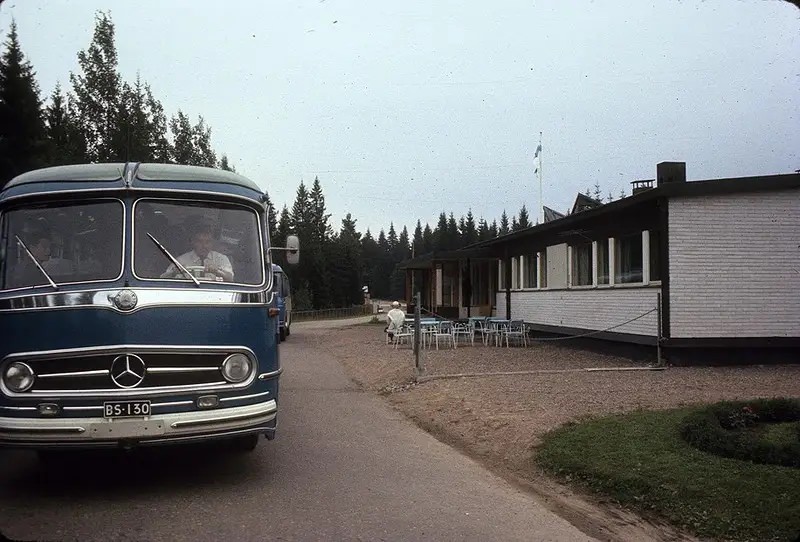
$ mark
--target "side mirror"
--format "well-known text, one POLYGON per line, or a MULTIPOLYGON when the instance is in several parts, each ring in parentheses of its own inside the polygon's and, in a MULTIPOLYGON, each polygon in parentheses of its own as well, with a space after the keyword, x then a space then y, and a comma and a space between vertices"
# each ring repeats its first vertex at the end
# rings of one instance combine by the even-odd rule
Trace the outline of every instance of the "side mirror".
POLYGON ((288 235, 286 243, 286 257, 288 265, 296 265, 299 263, 300 251, 300 245, 299 238, 295 235, 288 235))

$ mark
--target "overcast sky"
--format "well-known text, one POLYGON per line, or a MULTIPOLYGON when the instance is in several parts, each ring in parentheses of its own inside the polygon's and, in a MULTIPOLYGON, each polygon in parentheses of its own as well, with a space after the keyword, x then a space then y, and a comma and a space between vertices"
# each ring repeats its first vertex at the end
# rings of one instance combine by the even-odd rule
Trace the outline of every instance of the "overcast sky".
POLYGON ((457 217, 471 208, 476 217, 498 218, 504 209, 516 214, 523 203, 535 210, 539 204, 534 152, 542 131, 544 204, 562 211, 570 207, 575 195, 598 181, 606 193, 630 192, 630 180, 654 177, 657 161, 686 160, 689 179, 788 173, 800 168, 800 9, 778 0, 733 1, 588 2, 579 3, 495 0, 490 2, 337 0, 200 2, 6 0, 0 8, 0 30, 5 34, 14 16, 24 51, 33 64, 44 96, 59 82, 69 87, 68 72, 77 70, 77 52, 90 42, 96 9, 111 9, 123 77, 133 80, 138 70, 171 115, 180 109, 194 117, 202 114, 211 126, 214 148, 228 154, 238 171, 264 186, 278 207, 292 203, 299 181, 320 177, 336 229, 346 212, 354 214, 360 229, 408 225, 411 231, 418 218, 435 225, 439 211, 454 211, 457 217))

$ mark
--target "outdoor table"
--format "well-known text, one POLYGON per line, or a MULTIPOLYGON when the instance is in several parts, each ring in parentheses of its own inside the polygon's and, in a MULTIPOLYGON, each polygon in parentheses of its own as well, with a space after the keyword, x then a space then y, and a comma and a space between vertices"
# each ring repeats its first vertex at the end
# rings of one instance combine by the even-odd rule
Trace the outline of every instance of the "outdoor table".
MULTIPOLYGON (((430 337, 432 328, 438 325, 442 320, 437 318, 425 317, 427 318, 420 318, 420 336, 423 347, 430 346, 430 337), (428 337, 427 344, 426 341, 426 336, 428 337)), ((413 317, 407 317, 405 321, 406 325, 414 325, 415 321, 413 317)))
POLYGON ((501 330, 502 326, 506 326, 510 324, 511 320, 502 318, 490 318, 489 321, 495 341, 495 346, 499 346, 501 341, 501 330))

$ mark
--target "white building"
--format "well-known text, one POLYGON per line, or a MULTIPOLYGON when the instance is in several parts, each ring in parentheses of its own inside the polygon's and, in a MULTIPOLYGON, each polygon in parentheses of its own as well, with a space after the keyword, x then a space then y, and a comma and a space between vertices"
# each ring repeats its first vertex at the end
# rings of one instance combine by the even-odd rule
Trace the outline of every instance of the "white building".
POLYGON ((657 166, 657 180, 637 182, 632 196, 602 205, 581 195, 572 214, 463 249, 457 280, 463 293, 458 300, 459 316, 467 316, 470 288, 463 288, 471 252, 485 257, 488 250, 496 260, 493 314, 498 316, 524 320, 534 329, 566 335, 600 331, 595 337, 654 345, 660 332, 663 346, 800 346, 800 174, 793 174, 686 182, 684 163, 665 162, 657 166))

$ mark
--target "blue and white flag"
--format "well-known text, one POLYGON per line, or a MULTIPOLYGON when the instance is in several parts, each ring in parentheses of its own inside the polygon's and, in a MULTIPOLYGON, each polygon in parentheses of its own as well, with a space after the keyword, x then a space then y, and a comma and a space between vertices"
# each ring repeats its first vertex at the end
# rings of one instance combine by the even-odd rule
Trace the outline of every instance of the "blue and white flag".
POLYGON ((534 158, 537 158, 542 150, 542 146, 543 145, 539 144, 536 149, 534 158))

